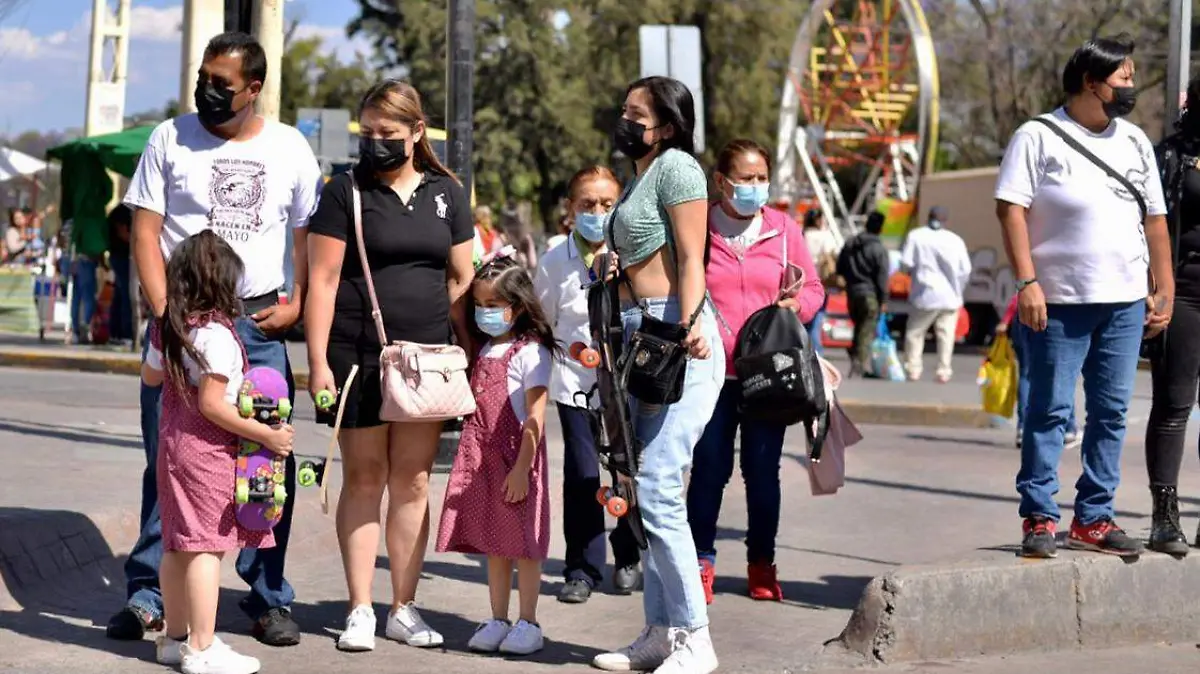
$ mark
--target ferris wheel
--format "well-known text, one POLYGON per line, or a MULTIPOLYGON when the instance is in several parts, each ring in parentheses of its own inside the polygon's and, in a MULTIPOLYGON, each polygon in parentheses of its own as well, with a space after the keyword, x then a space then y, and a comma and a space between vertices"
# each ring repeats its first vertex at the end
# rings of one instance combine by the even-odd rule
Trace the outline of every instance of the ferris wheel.
POLYGON ((918 0, 814 0, 794 42, 783 90, 776 155, 776 175, 772 184, 773 200, 801 210, 819 206, 839 238, 853 234, 871 210, 883 210, 889 220, 906 222, 914 208, 922 174, 932 169, 937 146, 939 85, 933 38, 918 0), (857 191, 849 203, 837 179, 838 174, 857 191))

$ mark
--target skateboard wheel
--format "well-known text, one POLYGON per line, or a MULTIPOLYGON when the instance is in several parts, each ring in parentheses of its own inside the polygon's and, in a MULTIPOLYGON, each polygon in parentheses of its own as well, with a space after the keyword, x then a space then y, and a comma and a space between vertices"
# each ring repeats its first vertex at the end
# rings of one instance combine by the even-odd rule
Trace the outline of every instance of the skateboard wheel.
POLYGON ((596 369, 601 363, 601 359, 598 351, 590 347, 582 350, 577 359, 586 369, 596 369))
POLYGON ((613 496, 611 487, 603 486, 598 489, 596 496, 597 502, 601 505, 606 505, 613 496))
POLYGON ((273 496, 273 502, 281 507, 286 501, 287 495, 286 490, 283 484, 276 484, 274 489, 273 496))
POLYGON ((245 394, 239 396, 238 402, 239 412, 242 417, 247 418, 252 418, 254 415, 254 401, 252 397, 245 394))
POLYGON ((578 360, 580 358, 580 354, 588 347, 585 343, 577 341, 571 344, 568 350, 568 352, 572 359, 578 360))
POLYGON ((608 500, 606 507, 609 514, 616 518, 624 517, 627 514, 629 509, 627 501, 623 497, 614 496, 608 500))
POLYGON ((314 463, 310 461, 305 461, 299 468, 297 476, 297 480, 300 485, 304 487, 310 487, 316 484, 316 478, 317 476, 314 463))
POLYGON ((322 410, 327 410, 332 407, 335 401, 335 397, 333 393, 327 390, 322 390, 317 392, 315 399, 316 406, 322 410))
POLYGON ((290 400, 287 398, 281 398, 277 404, 277 410, 279 415, 280 421, 286 421, 291 416, 292 410, 292 406, 290 400))
POLYGON ((235 500, 239 505, 243 505, 249 503, 250 497, 249 483, 244 479, 239 479, 236 485, 235 500))

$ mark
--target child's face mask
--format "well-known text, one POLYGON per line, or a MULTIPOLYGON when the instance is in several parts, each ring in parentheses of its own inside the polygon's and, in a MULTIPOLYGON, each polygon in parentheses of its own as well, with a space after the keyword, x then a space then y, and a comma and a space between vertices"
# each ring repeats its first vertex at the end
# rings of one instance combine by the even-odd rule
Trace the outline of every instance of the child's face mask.
POLYGON ((512 327, 512 320, 508 317, 511 313, 508 307, 484 307, 476 306, 475 311, 475 321, 480 330, 489 336, 498 337, 508 333, 512 327))

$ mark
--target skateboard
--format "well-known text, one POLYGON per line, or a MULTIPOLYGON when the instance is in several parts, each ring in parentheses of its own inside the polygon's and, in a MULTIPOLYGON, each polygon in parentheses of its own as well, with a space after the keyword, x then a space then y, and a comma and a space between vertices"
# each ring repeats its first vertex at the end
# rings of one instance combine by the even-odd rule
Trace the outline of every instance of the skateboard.
MULTIPOLYGON (((298 484, 303 487, 322 486, 326 465, 325 461, 306 460, 298 465, 297 480, 298 484)), ((326 390, 318 391, 314 400, 315 406, 322 411, 328 411, 333 405, 336 399, 333 393, 326 390)))
MULTIPOLYGON (((641 549, 647 549, 647 540, 636 496, 636 477, 641 459, 642 447, 634 432, 628 394, 619 375, 624 351, 624 332, 619 311, 619 298, 616 280, 601 279, 588 284, 588 311, 592 345, 576 342, 569 347, 570 355, 585 367, 596 371, 596 383, 588 390, 574 393, 576 401, 584 403, 588 410, 601 464, 609 473, 611 485, 601 487, 595 497, 613 517, 626 519, 635 540, 641 549)), ((606 270, 608 256, 604 254, 600 266, 606 270)))
MULTIPOLYGON (((245 529, 259 531, 270 530, 280 521, 288 494, 285 489, 286 459, 251 441, 242 438, 236 462, 235 484, 236 519, 245 529)), ((267 367, 255 367, 247 372, 238 399, 238 412, 243 417, 273 426, 285 423, 292 412, 287 382, 278 371, 267 367)))

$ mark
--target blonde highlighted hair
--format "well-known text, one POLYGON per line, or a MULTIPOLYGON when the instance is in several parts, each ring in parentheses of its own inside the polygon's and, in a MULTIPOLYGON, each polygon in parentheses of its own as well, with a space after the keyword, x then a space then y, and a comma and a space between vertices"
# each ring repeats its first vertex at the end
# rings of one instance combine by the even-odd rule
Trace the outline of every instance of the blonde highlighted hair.
POLYGON ((419 123, 424 127, 420 141, 415 144, 413 161, 415 170, 437 173, 448 177, 461 185, 461 181, 438 158, 429 139, 427 124, 419 92, 409 83, 396 79, 387 79, 376 84, 367 91, 360 102, 358 113, 360 120, 364 111, 369 109, 374 110, 386 117, 414 129, 419 123))

